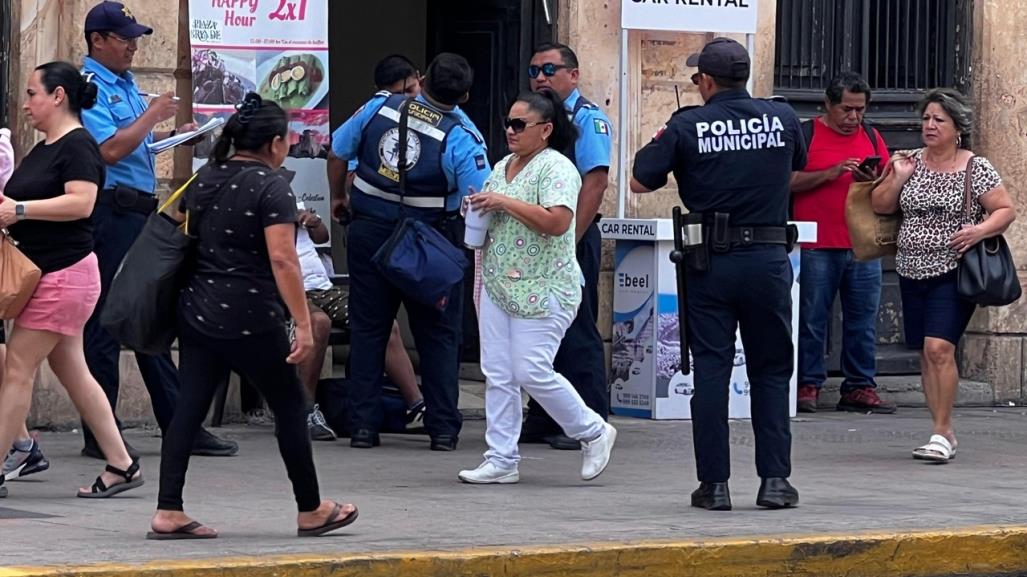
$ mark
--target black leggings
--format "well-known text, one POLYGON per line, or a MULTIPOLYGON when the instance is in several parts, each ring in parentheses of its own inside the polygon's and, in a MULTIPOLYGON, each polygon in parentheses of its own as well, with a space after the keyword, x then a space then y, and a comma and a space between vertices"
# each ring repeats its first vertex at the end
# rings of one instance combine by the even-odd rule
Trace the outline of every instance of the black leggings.
POLYGON ((195 436, 202 424, 217 388, 230 369, 255 385, 263 395, 275 417, 279 450, 287 470, 299 511, 308 512, 316 510, 320 504, 319 489, 306 418, 305 394, 295 367, 284 362, 291 348, 283 329, 237 339, 220 339, 209 337, 190 328, 186 323, 180 322, 179 346, 180 350, 179 376, 181 381, 178 404, 170 425, 163 435, 158 509, 182 511, 182 495, 189 459, 195 436))

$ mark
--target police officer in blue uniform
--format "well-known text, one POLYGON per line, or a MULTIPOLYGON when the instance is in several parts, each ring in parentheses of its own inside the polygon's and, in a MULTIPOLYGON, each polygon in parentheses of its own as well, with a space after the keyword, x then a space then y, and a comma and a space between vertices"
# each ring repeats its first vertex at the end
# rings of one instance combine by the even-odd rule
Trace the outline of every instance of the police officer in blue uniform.
MULTIPOLYGON (((577 57, 572 49, 563 44, 549 43, 538 46, 527 69, 533 91, 552 90, 562 99, 568 115, 578 128, 579 136, 572 148, 562 151, 578 168, 582 181, 575 214, 578 262, 584 278, 582 301, 575 319, 566 332, 554 361, 555 370, 567 378, 588 406, 605 420, 609 413, 609 399, 603 343, 596 323, 598 315, 598 288, 601 253, 601 236, 598 228, 599 212, 609 178, 612 126, 608 118, 598 106, 580 94, 578 86, 580 72, 577 57)), ((562 430, 545 412, 532 398, 522 430, 521 443, 548 443, 555 449, 580 450, 580 443, 563 434, 562 430)))
POLYGON ((380 381, 384 368, 385 348, 400 302, 405 304, 421 362, 422 388, 426 406, 424 421, 434 451, 455 451, 462 422, 457 406, 463 291, 462 283, 453 287, 444 313, 406 298, 372 265, 372 257, 387 240, 401 218, 416 218, 435 225, 457 246, 462 246, 463 222, 458 213, 463 199, 471 190, 478 191, 491 172, 483 142, 478 134, 464 126, 455 111, 468 97, 474 74, 464 57, 443 52, 429 65, 421 94, 410 103, 406 155, 406 192, 400 196, 398 164, 400 110, 408 96, 379 93, 333 133, 329 173, 333 210, 336 219, 348 210, 353 217, 348 232, 347 256, 350 275, 351 379, 351 447, 370 448, 379 444, 378 432, 382 418, 380 381), (356 158, 359 162, 349 198, 345 192, 346 161, 356 158))
POLYGON ((706 105, 677 111, 662 130, 636 155, 631 186, 632 192, 648 192, 665 186, 669 171, 675 174, 681 200, 691 214, 701 215, 703 239, 687 269, 687 322, 694 365, 695 392, 691 402, 693 438, 699 488, 691 494, 691 506, 714 510, 731 510, 728 482, 730 472, 728 411, 730 378, 735 352, 735 330, 739 328, 746 353, 757 471, 762 479, 756 505, 773 509, 798 505, 798 492, 787 480, 790 474, 789 382, 794 369, 791 330, 791 287, 794 280, 788 252, 795 239, 795 227, 787 227, 790 173, 805 167, 806 153, 798 119, 787 104, 751 98, 744 86, 751 70, 747 49, 731 39, 717 38, 688 58, 687 65, 699 67, 693 78, 706 105))
MULTIPOLYGON (((95 238, 95 249, 101 276, 101 293, 95 311, 84 329, 85 353, 89 370, 100 384, 112 406, 116 408, 119 389, 119 365, 120 345, 98 321, 114 276, 128 250, 140 233, 148 215, 157 208, 155 155, 147 149, 147 145, 173 135, 178 131, 196 128, 192 122, 171 131, 154 131, 155 125, 175 116, 178 107, 177 100, 170 92, 144 102, 130 69, 142 35, 152 35, 152 29, 137 22, 130 9, 119 2, 104 1, 94 6, 87 15, 83 26, 89 49, 81 69, 99 89, 96 105, 82 112, 82 124, 98 143, 107 167, 105 185, 99 193, 92 218, 95 238)), ((140 372, 149 394, 156 419, 162 431, 169 426, 178 398, 178 375, 169 352, 159 355, 135 354, 140 372)), ((221 440, 202 428, 194 442, 193 455, 230 456, 238 452, 238 445, 233 441, 221 440)), ((83 426, 85 439, 84 456, 104 458, 92 433, 83 426)))

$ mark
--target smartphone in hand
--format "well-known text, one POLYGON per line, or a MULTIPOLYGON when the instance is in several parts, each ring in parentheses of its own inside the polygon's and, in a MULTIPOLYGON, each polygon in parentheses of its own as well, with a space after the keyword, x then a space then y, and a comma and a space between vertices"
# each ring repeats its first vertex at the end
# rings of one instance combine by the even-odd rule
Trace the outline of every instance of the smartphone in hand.
POLYGON ((881 161, 881 156, 870 156, 866 158, 859 164, 858 169, 862 172, 870 174, 876 174, 879 165, 881 161))

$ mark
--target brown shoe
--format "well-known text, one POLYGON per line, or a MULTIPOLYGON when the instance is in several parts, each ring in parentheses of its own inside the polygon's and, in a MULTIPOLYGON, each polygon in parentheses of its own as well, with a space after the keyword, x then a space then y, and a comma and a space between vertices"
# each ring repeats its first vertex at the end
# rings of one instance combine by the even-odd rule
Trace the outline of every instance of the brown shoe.
POLYGON ((819 390, 815 385, 801 385, 798 389, 797 411, 801 413, 816 413, 819 390))
POLYGON ((891 414, 896 412, 897 408, 896 404, 882 400, 873 388, 857 388, 842 395, 837 406, 837 411, 857 412, 881 414, 891 414))

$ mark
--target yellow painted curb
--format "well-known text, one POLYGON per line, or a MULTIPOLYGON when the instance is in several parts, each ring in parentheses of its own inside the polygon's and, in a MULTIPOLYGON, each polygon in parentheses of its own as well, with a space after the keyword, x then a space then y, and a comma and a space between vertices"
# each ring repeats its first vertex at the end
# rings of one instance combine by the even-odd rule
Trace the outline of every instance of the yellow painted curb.
POLYGON ((947 531, 885 533, 873 532, 841 535, 734 538, 687 541, 610 542, 554 547, 477 549, 454 551, 432 551, 219 558, 183 561, 159 561, 137 564, 0 568, 0 577, 458 577, 770 577, 774 576, 847 577, 932 577, 946 575, 991 575, 1027 571, 1027 527, 978 526, 947 531))

